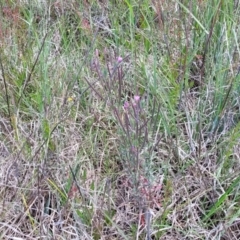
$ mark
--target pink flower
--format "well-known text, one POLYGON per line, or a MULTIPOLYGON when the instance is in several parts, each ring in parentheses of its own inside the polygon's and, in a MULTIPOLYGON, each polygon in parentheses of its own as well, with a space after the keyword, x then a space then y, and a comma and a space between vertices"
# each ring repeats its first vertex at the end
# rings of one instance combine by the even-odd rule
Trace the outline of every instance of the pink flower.
POLYGON ((140 98, 140 96, 136 95, 135 94, 134 99, 135 103, 139 102, 140 98))
POLYGON ((123 59, 121 56, 118 56, 117 61, 119 63, 121 63, 123 59))
POLYGON ((128 109, 130 105, 129 102, 126 101, 124 104, 124 109, 127 110, 128 109))

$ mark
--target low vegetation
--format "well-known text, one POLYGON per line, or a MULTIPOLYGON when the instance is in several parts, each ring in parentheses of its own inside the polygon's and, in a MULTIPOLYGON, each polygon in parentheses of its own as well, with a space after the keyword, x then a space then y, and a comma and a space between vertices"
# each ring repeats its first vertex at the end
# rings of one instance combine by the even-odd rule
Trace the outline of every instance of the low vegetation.
POLYGON ((240 10, 239 1, 209 0, 171 0, 167 1, 133 0, 114 1, 46 0, 41 1, 3 0, 0 5, 0 165, 0 239, 7 239, 149 239, 174 240, 217 239, 221 240, 240 239, 240 130, 240 81, 239 70, 240 10))

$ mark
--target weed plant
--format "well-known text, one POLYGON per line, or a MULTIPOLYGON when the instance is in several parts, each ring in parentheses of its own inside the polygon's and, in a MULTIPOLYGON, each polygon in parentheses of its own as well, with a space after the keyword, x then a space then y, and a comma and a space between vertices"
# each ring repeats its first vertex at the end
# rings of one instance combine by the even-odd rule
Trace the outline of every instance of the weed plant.
POLYGON ((208 0, 180 0, 158 1, 142 0, 106 1, 58 1, 50 0, 38 1, 2 0, 0 6, 0 172, 0 239, 9 239, 170 239, 218 239, 224 240, 240 238, 239 205, 240 167, 240 131, 239 43, 240 1, 208 0))

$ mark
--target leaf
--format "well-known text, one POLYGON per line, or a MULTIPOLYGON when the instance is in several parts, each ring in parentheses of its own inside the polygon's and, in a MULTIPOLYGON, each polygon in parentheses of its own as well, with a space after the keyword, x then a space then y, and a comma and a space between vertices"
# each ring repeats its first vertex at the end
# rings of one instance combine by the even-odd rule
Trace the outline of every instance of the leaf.
POLYGON ((222 195, 215 203, 211 208, 203 219, 203 221, 205 221, 209 219, 223 204, 226 200, 229 195, 240 182, 240 176, 235 179, 235 180, 229 187, 223 195, 222 193, 222 195))

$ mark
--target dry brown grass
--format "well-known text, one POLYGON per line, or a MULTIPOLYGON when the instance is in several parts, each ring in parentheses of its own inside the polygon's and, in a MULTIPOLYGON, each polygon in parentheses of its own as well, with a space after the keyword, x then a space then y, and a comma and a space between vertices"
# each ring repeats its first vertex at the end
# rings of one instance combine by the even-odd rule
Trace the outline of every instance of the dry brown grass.
MULTIPOLYGON (((237 49, 231 63, 226 65, 225 52, 219 47, 222 56, 214 60, 214 43, 204 52, 207 37, 203 30, 196 39, 202 39, 195 48, 191 48, 195 33, 193 29, 199 27, 188 12, 199 14, 199 10, 206 11, 206 1, 194 1, 200 5, 187 4, 189 12, 184 11, 176 1, 145 1, 141 6, 134 3, 130 6, 125 2, 119 3, 114 14, 112 1, 47 1, 43 3, 5 1, 1 6, 0 37, 1 44, 0 117, 0 239, 159 239, 163 240, 186 239, 239 239, 239 188, 237 183, 231 188, 239 173, 240 146, 239 141, 239 100, 237 96, 237 86, 238 54, 237 49), (132 34, 131 6, 133 7, 135 26, 132 34), (194 70, 196 60, 205 61, 194 70), (152 49, 148 49, 146 40, 152 41, 152 49), (227 77, 221 79, 223 72, 227 77), (223 95, 230 89, 229 95, 223 95), (135 99, 140 95, 140 100, 135 99)), ((199 21, 205 23, 201 15, 196 15, 199 21)), ((226 14, 228 7, 220 9, 226 14)), ((222 22, 216 10, 216 17, 222 22)))

